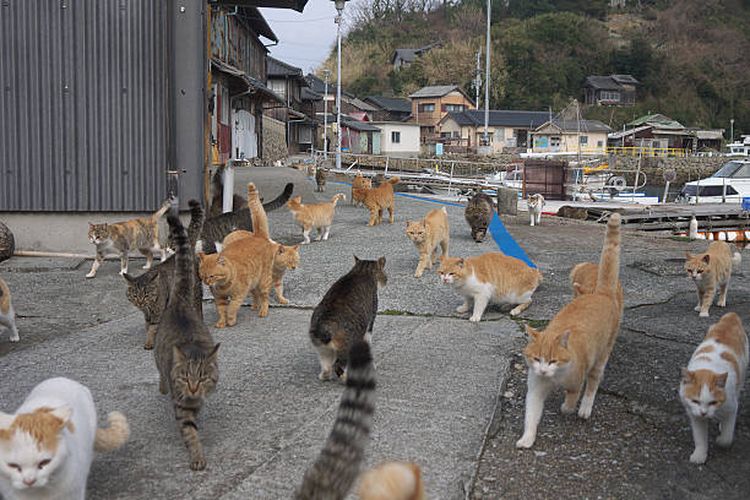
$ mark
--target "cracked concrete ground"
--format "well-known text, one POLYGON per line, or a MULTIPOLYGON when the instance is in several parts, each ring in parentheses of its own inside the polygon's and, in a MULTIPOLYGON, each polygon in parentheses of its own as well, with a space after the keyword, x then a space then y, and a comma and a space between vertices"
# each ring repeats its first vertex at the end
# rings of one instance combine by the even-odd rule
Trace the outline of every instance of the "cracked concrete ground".
MULTIPOLYGON (((95 280, 83 279, 90 263, 13 259, 0 265, 0 272, 14 291, 22 342, 13 345, 0 337, 0 401, 5 412, 17 406, 31 387, 47 376, 64 374, 90 385, 101 415, 117 408, 127 412, 134 434, 124 449, 96 457, 90 478, 88 498, 288 498, 322 444, 334 417, 341 386, 316 381, 317 361, 305 333, 311 311, 331 282, 350 268, 353 252, 362 258, 388 257, 389 286, 382 289, 373 345, 378 374, 378 403, 366 464, 394 458, 414 460, 422 465, 430 498, 744 498, 750 482, 750 427, 747 392, 743 397, 735 444, 728 451, 710 447, 708 464, 699 467, 687 463, 693 444, 686 417, 676 395, 680 369, 708 328, 724 311, 714 307, 708 320, 693 313, 694 287, 681 272, 683 250, 699 251, 706 243, 688 243, 624 231, 621 276, 627 300, 622 328, 589 422, 559 415, 560 394, 549 399, 534 449, 520 452, 513 447, 522 431, 525 367, 519 354, 525 343, 519 321, 512 321, 498 308, 491 308, 478 326, 453 313, 461 298, 429 271, 419 281, 412 277, 418 255, 403 233, 404 220, 420 217, 435 204, 399 197, 396 224, 367 229, 365 210, 340 203, 330 241, 303 246, 301 268, 286 275, 285 289, 291 305, 273 307, 268 318, 260 319, 243 307, 238 327, 215 332, 222 344, 221 379, 199 422, 209 461, 207 472, 190 473, 167 399, 158 394, 152 355, 140 349, 143 339, 142 318, 126 300, 117 261, 105 262, 95 280)), ((604 226, 545 218, 541 227, 529 228, 525 217, 503 218, 508 229, 546 275, 523 319, 542 325, 571 297, 567 273, 575 263, 599 258, 604 226)), ((449 207, 452 255, 476 255, 496 248, 492 241, 476 245, 470 238, 460 208, 449 207)), ((237 192, 252 177, 268 200, 283 182, 277 169, 254 169, 238 173, 237 192)), ((301 233, 284 208, 269 214, 273 237, 287 244, 302 241, 301 233)), ((729 307, 747 321, 750 286, 742 275, 730 284, 729 307)), ((310 181, 288 172, 307 202, 350 189, 331 182, 327 193, 312 193, 310 181)), ((206 321, 215 321, 214 304, 205 303, 206 321)))

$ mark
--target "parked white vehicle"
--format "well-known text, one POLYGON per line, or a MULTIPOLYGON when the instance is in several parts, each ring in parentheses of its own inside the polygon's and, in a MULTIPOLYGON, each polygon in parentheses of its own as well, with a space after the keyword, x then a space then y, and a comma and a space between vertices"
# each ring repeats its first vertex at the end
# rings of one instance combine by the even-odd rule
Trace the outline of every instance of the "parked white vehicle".
POLYGON ((744 197, 750 197, 750 160, 739 159, 728 162, 710 177, 686 183, 678 196, 677 200, 686 203, 716 203, 729 202, 740 203, 744 197))

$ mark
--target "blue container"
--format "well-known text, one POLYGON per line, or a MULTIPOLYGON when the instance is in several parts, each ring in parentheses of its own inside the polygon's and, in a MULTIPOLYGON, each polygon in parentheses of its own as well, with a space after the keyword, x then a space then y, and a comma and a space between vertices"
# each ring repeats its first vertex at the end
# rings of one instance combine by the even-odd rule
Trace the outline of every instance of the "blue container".
POLYGON ((742 200, 742 204, 741 206, 743 211, 750 211, 750 197, 743 197, 742 200))

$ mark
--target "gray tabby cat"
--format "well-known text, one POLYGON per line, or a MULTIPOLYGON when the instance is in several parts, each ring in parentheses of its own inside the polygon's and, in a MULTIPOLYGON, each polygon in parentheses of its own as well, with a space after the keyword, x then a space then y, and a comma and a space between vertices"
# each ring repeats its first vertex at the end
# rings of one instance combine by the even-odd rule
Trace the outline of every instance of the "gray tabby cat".
MULTIPOLYGON (((214 217, 207 218, 204 222, 199 245, 206 254, 216 253, 216 242, 221 243, 226 236, 231 232, 240 229, 249 231, 253 231, 253 225, 251 213, 246 201, 242 208, 236 208, 231 212, 224 213, 214 217)), ((273 200, 263 205, 263 209, 267 212, 274 210, 283 206, 290 198, 293 192, 294 187, 293 183, 287 183, 283 193, 273 200)))
POLYGON ((169 213, 168 222, 176 248, 173 285, 166 308, 162 314, 156 337, 155 348, 155 360, 160 376, 159 390, 163 394, 170 393, 178 426, 190 455, 190 469, 201 470, 206 467, 206 461, 197 430, 196 417, 206 397, 214 390, 219 378, 217 352, 220 344, 214 344, 212 337, 193 305, 193 289, 196 285, 193 249, 189 243, 185 230, 176 214, 169 213))
POLYGON ((374 410, 375 372, 368 342, 359 341, 354 343, 349 354, 348 377, 345 389, 341 397, 337 417, 324 447, 316 460, 306 472, 303 481, 295 496, 299 500, 339 500, 345 498, 357 477, 364 455, 364 449, 369 438, 371 421, 374 410))
POLYGON ((481 192, 477 192, 469 201, 465 210, 465 218, 471 229, 471 235, 475 242, 481 243, 486 235, 488 227, 492 219, 494 211, 494 204, 491 197, 481 192))
POLYGON ((355 256, 355 265, 348 273, 337 280, 326 293, 313 312, 309 334, 314 346, 318 352, 321 369, 319 380, 327 380, 331 378, 334 370, 342 379, 346 379, 346 372, 342 367, 346 366, 348 352, 353 343, 360 340, 370 341, 378 307, 378 286, 386 286, 387 277, 384 271, 385 257, 380 257, 377 261, 361 260, 355 256))
POLYGON ((317 192, 324 192, 326 184, 327 176, 327 170, 323 168, 318 168, 315 173, 315 177, 317 188, 317 192))
MULTIPOLYGON (((137 277, 133 277, 127 273, 123 275, 127 283, 127 297, 130 302, 143 312, 146 325, 146 341, 143 347, 148 350, 152 349, 158 325, 165 307, 172 287, 175 265, 175 258, 173 254, 163 262, 137 277)), ((191 247, 194 247, 198 236, 201 232, 204 219, 204 212, 199 202, 195 200, 190 200, 191 219, 188 229, 188 237, 191 247)), ((193 306, 202 320, 202 288, 198 280, 193 288, 193 306)), ((197 277, 197 260, 195 273, 197 277)))
POLYGON ((0 262, 11 258, 15 251, 15 242, 13 234, 11 231, 4 223, 0 222, 0 262))

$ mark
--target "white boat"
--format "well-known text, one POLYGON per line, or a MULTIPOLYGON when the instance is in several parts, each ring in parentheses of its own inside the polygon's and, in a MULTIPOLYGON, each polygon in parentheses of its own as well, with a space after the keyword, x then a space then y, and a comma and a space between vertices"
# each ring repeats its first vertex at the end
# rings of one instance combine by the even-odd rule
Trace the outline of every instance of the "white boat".
POLYGON ((742 135, 742 141, 733 142, 727 145, 728 151, 727 156, 750 156, 750 135, 742 135))
POLYGON ((750 159, 735 159, 726 163, 715 173, 710 177, 686 183, 677 197, 677 201, 693 204, 698 203, 718 203, 729 202, 740 203, 744 197, 750 197, 750 159))

